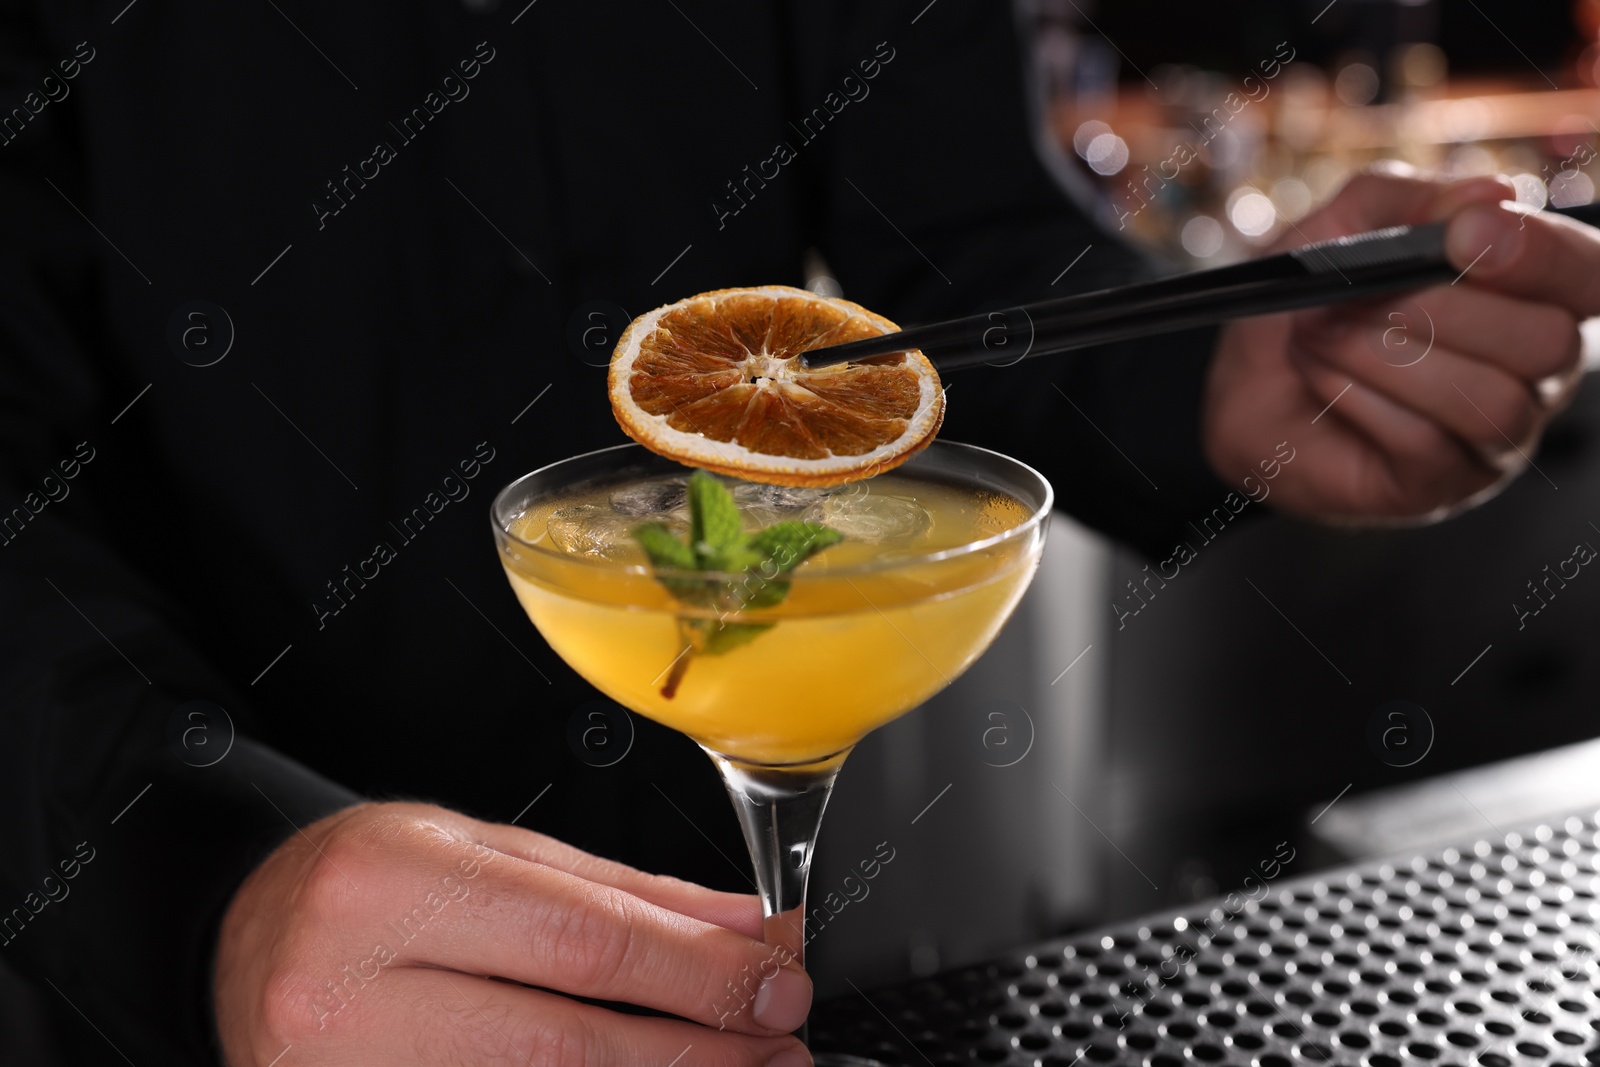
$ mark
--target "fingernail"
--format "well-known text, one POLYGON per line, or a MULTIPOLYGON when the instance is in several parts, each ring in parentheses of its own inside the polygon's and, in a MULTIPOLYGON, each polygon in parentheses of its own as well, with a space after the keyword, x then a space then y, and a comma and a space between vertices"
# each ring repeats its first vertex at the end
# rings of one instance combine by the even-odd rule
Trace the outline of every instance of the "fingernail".
POLYGON ((801 971, 790 968, 781 968, 771 977, 763 980, 756 994, 753 1011, 755 1021, 768 1029, 785 1032, 793 1031, 803 1024, 809 1011, 812 997, 811 984, 801 971))
POLYGON ((813 1062, 809 1055, 798 1049, 786 1049, 769 1060, 766 1067, 812 1067, 813 1062))
POLYGON ((1475 269, 1496 270, 1512 262, 1520 251, 1522 240, 1520 221, 1502 209, 1484 206, 1467 208, 1449 224, 1446 235, 1446 247, 1451 262, 1468 274, 1475 269))

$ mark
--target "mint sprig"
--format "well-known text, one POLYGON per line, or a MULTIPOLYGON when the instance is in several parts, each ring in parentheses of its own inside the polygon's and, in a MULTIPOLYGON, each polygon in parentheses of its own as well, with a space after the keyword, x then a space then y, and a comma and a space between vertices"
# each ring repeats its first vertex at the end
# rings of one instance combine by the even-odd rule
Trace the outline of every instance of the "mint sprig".
POLYGON ((661 691, 664 697, 672 699, 693 655, 720 655, 742 646, 773 627, 773 622, 739 622, 732 618, 746 609, 772 607, 784 601, 791 585, 783 576, 820 550, 844 540, 842 534, 822 524, 803 520, 784 520, 753 533, 745 530, 733 495, 713 474, 697 469, 687 481, 690 532, 686 542, 660 522, 643 523, 631 532, 657 571, 667 571, 656 578, 676 600, 687 607, 714 612, 716 617, 680 616, 678 625, 687 649, 676 661, 661 691), (695 571, 708 573, 704 579, 689 575, 695 571))

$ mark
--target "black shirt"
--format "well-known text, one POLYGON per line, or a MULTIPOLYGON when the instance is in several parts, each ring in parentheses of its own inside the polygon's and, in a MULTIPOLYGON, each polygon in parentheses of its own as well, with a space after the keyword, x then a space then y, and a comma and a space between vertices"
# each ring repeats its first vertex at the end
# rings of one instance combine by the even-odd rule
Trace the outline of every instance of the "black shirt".
MULTIPOLYGON (((0 4, 0 486, 0 950, 65 1014, 67 1000, 135 1062, 211 1063, 206 971, 216 920, 242 876, 287 834, 358 797, 420 797, 543 831, 634 864, 737 888, 741 882, 697 842, 696 827, 742 860, 726 797, 688 740, 642 721, 631 757, 608 769, 581 763, 566 742, 567 722, 596 696, 546 648, 511 596, 492 549, 485 511, 497 488, 534 466, 619 441, 588 327, 715 287, 800 282, 807 249, 819 249, 850 298, 906 324, 1126 281, 1151 267, 1072 203, 1038 160, 1017 33, 1008 5, 969 0, 885 4, 597 3, 343 3, 50 2, 0 4), (372 577, 377 542, 396 549, 372 577)), ((1148 546, 1223 495, 1199 456, 1197 413, 1208 333, 952 377, 945 437, 999 448, 1044 470, 1065 510, 1114 535, 1148 546)))

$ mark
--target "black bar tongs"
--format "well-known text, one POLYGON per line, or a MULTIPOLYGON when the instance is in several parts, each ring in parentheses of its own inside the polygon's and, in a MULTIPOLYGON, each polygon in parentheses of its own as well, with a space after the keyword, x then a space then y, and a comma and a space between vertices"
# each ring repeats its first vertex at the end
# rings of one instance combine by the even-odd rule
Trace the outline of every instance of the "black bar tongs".
MULTIPOLYGON (((1312 244, 1292 251, 1228 266, 959 318, 807 352, 798 357, 809 370, 918 348, 942 372, 986 364, 1005 365, 1019 360, 1244 317, 1341 302, 1455 280, 1462 274, 1447 261, 1444 245, 1445 223, 1383 229, 1312 244)), ((1600 227, 1599 203, 1550 211, 1600 227)))

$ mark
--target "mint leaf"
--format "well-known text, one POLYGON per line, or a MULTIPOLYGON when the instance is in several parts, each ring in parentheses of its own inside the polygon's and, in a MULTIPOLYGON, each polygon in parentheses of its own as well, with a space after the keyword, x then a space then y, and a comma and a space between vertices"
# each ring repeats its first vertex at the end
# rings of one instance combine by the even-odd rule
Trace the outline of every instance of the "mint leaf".
MULTIPOLYGON (((684 542, 663 523, 650 521, 635 528, 630 532, 646 554, 653 568, 657 570, 694 571, 699 569, 699 563, 691 547, 684 542)), ((658 575, 657 579, 675 598, 685 602, 705 606, 715 606, 715 591, 703 581, 691 578, 658 575)))
POLYGON ((672 665, 660 690, 661 695, 668 700, 672 699, 695 655, 720 655, 745 645, 777 624, 769 622, 753 623, 733 623, 725 619, 679 618, 679 636, 686 646, 683 652, 672 665))
POLYGON ((737 506, 731 493, 716 477, 703 470, 696 470, 688 481, 687 495, 691 521, 690 545, 699 562, 699 569, 725 571, 743 570, 742 559, 735 559, 748 544, 737 506))
POLYGON ((778 574, 787 573, 816 552, 843 540, 844 534, 822 524, 801 520, 786 520, 772 525, 750 536, 750 546, 759 556, 763 565, 760 569, 764 572, 775 565, 778 574))
POLYGON ((780 605, 789 594, 789 583, 778 577, 763 577, 758 574, 749 580, 739 592, 744 608, 770 608, 775 605, 780 605))
POLYGON ((645 552, 653 568, 677 570, 698 570, 695 554, 690 546, 686 544, 663 523, 649 522, 633 528, 632 535, 645 552))
POLYGON ((749 592, 746 607, 769 607, 782 602, 789 590, 789 583, 777 577, 792 570, 815 553, 842 540, 843 534, 822 524, 799 520, 785 520, 764 529, 750 536, 750 547, 760 560, 755 567, 757 581, 746 581, 749 592))
POLYGON ((702 642, 697 650, 701 653, 715 655, 722 654, 748 643, 775 625, 774 623, 739 623, 715 620, 696 620, 703 632, 702 642))
POLYGON ((790 582, 780 579, 765 579, 759 576, 749 581, 743 594, 744 599, 743 606, 747 608, 762 608, 774 606, 785 599, 790 587, 790 582))
POLYGON ((680 617, 680 632, 689 649, 673 666, 661 693, 672 699, 693 655, 719 655, 745 645, 774 626, 774 622, 730 622, 743 609, 775 607, 787 597, 791 583, 781 578, 817 552, 843 540, 843 534, 819 523, 797 520, 781 521, 755 533, 746 533, 733 493, 710 473, 699 469, 688 479, 687 494, 691 522, 687 544, 662 523, 650 521, 631 531, 655 570, 678 572, 657 575, 657 579, 677 601, 689 607, 718 610, 718 618, 680 617), (685 572, 706 572, 705 578, 688 577, 685 572))

